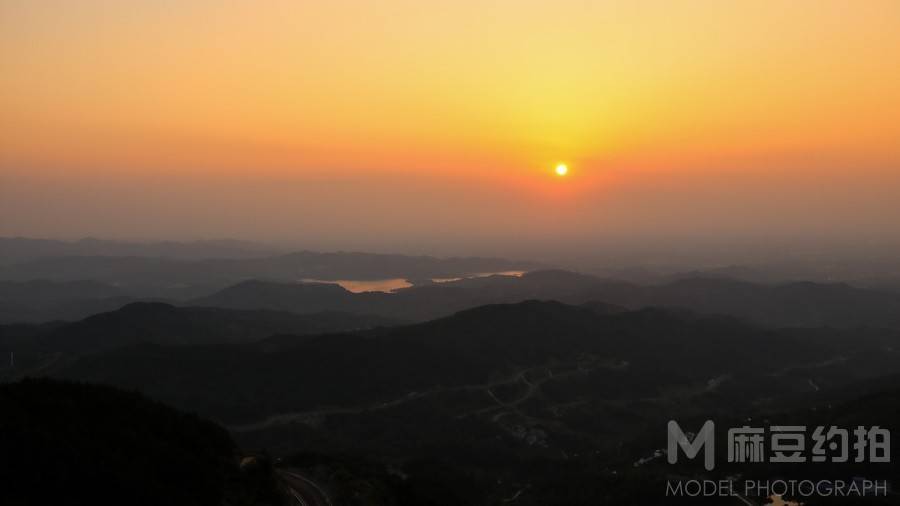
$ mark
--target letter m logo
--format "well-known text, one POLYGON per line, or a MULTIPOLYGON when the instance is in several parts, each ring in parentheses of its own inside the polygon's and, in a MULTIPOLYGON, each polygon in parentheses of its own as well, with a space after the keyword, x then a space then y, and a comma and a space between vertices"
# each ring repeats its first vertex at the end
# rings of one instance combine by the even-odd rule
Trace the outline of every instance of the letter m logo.
POLYGON ((715 426, 713 420, 707 420, 692 441, 689 440, 676 421, 670 420, 668 423, 668 436, 667 459, 670 464, 675 464, 678 460, 678 448, 684 451, 685 456, 689 459, 694 459, 699 453, 702 448, 704 451, 704 466, 706 470, 710 471, 714 469, 715 465, 715 446, 714 442, 715 432, 715 426))

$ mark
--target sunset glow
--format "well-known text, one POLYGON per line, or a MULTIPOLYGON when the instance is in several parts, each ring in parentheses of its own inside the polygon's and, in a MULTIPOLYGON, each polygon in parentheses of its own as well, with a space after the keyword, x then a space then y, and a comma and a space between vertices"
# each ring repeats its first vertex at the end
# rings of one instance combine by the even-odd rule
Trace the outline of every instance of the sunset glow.
POLYGON ((790 505, 889 504, 900 469, 890 458, 890 433, 900 431, 900 22, 900 0, 0 0, 0 446, 3 504, 134 504, 267 506, 580 505, 760 504, 783 493, 790 505))
MULTIPOLYGON (((209 235, 230 234, 236 220, 255 224, 279 210, 294 216, 317 216, 298 225, 295 221, 265 219, 270 236, 298 230, 319 238, 333 210, 317 200, 363 201, 368 212, 362 220, 345 220, 371 232, 396 216, 408 217, 408 234, 433 229, 416 223, 410 200, 451 201, 450 188, 479 188, 445 227, 506 228, 526 214, 550 205, 576 231, 661 226, 660 214, 682 224, 710 214, 696 206, 739 182, 746 200, 804 188, 804 181, 846 181, 842 191, 895 188, 900 160, 900 2, 5 1, 0 5, 0 170, 7 181, 2 212, 26 215, 32 231, 91 233, 69 223, 73 209, 96 214, 95 228, 119 236, 135 228, 118 223, 93 199, 26 211, 59 190, 64 203, 72 190, 92 194, 100 186, 119 196, 131 184, 139 208, 145 192, 185 192, 160 209, 156 203, 136 212, 134 220, 153 214, 158 234, 191 235, 183 219, 160 219, 175 208, 202 218, 209 235), (228 219, 199 203, 224 191, 203 190, 223 186, 273 188, 264 199, 221 197, 231 208, 245 210, 228 219), (569 209, 555 202, 561 185, 547 184, 548 167, 563 152, 579 178, 567 182, 569 209)), ((795 216, 797 227, 809 227, 818 206, 833 208, 835 201, 851 210, 842 226, 855 230, 854 212, 885 216, 870 197, 862 208, 843 193, 826 207, 814 191, 805 191, 778 214, 795 216)), ((7 225, 0 232, 14 234, 23 227, 7 225)))

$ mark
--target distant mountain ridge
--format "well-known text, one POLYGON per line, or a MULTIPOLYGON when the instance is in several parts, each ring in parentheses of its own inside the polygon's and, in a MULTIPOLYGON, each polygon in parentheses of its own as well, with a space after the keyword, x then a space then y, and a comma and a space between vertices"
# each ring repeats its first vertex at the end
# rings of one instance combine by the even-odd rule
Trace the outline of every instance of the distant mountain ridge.
POLYGON ((544 267, 534 262, 480 257, 452 258, 347 252, 324 253, 305 251, 274 255, 255 255, 233 258, 220 255, 208 258, 153 256, 150 249, 129 255, 71 254, 42 256, 0 266, 0 281, 21 281, 43 280, 57 282, 88 280, 115 286, 125 294, 138 297, 185 299, 201 296, 248 279, 294 282, 306 279, 333 280, 376 280, 401 278, 420 283, 436 278, 454 278, 493 272, 533 270, 544 267))
MULTIPOLYGON (((437 456, 473 469, 522 472, 508 488, 492 477, 490 488, 500 486, 504 498, 556 468, 565 467, 563 484, 573 482, 568 470, 591 464, 585 483, 592 482, 606 469, 640 472, 632 463, 660 448, 666 420, 709 419, 742 421, 785 410, 828 409, 813 419, 828 423, 838 401, 856 399, 897 385, 896 372, 900 366, 900 331, 877 329, 770 329, 725 316, 706 316, 679 309, 651 308, 633 310, 598 302, 575 305, 555 301, 529 300, 471 307, 448 316, 416 324, 305 335, 290 334, 288 327, 304 317, 293 314, 136 304, 74 324, 11 329, 13 346, 37 340, 49 346, 41 359, 20 373, 94 382, 139 391, 181 409, 205 415, 227 425, 245 448, 267 448, 279 454, 301 451, 311 454, 376 455, 395 467, 408 462, 405 474, 419 468, 415 458, 437 456), (260 340, 241 340, 243 327, 248 334, 278 333, 260 340), (79 343, 88 348, 69 350, 66 345, 79 343), (532 467, 542 459, 547 467, 532 467)), ((582 278, 571 273, 537 273, 534 286, 579 292, 582 278)), ((874 415, 869 423, 894 423, 884 415, 896 394, 862 406, 874 415)), ((428 286, 426 292, 467 293, 462 287, 428 286)), ((345 297, 340 287, 309 285, 304 290, 324 290, 345 297)), ((503 287, 517 286, 514 278, 494 280, 503 287)), ((484 278, 468 282, 483 286, 484 278)))
POLYGON ((844 284, 825 284, 805 282, 776 285, 764 285, 719 278, 688 278, 661 285, 644 286, 565 271, 532 271, 520 277, 494 276, 408 288, 391 293, 352 293, 332 285, 274 283, 261 281, 248 281, 195 300, 192 304, 241 309, 273 309, 303 313, 312 311, 335 310, 373 314, 409 320, 426 320, 448 315, 468 308, 487 304, 512 303, 530 299, 556 300, 573 304, 600 302, 636 309, 649 306, 680 307, 701 313, 730 315, 765 325, 779 327, 877 327, 900 328, 900 293, 857 288, 844 284))
POLYGON ((399 321, 377 316, 358 315, 342 312, 320 312, 305 315, 267 310, 238 310, 198 307, 178 307, 163 303, 142 302, 128 304, 114 311, 100 313, 73 323, 46 326, 0 325, 0 353, 17 352, 23 366, 28 360, 40 362, 42 356, 61 355, 66 358, 127 346, 146 343, 174 346, 232 344, 253 342, 278 334, 290 334, 296 336, 352 331, 382 326, 397 325, 399 321))
POLYGON ((879 350, 900 343, 900 333, 894 331, 862 332, 767 330, 731 318, 705 317, 660 309, 618 312, 596 305, 575 306, 549 301, 527 301, 519 303, 482 306, 424 323, 362 332, 348 332, 300 338, 283 335, 245 344, 206 346, 129 345, 86 356, 53 372, 64 377, 140 389, 167 402, 225 420, 246 420, 250 417, 339 406, 372 406, 418 392, 467 390, 463 385, 523 384, 512 377, 533 369, 535 382, 549 374, 560 389, 546 390, 547 394, 574 401, 585 396, 613 399, 625 396, 651 398, 670 388, 693 388, 718 377, 743 378, 729 385, 737 392, 750 387, 758 397, 810 390, 807 377, 782 372, 843 357, 839 369, 815 380, 825 386, 896 370, 900 357, 879 350))
MULTIPOLYGON (((201 306, 248 310, 271 310, 304 314, 330 311, 375 315, 393 320, 425 321, 477 306, 501 303, 513 303, 531 299, 554 300, 574 304, 597 302, 634 309, 650 306, 684 308, 698 313, 729 315, 772 327, 875 327, 900 328, 900 293, 838 284, 799 282, 773 285, 753 283, 718 277, 695 276, 657 285, 641 285, 560 270, 537 270, 518 276, 493 275, 436 283, 429 282, 389 293, 375 292, 353 293, 335 284, 251 279, 228 285, 223 277, 214 285, 197 285, 177 291, 183 296, 199 291, 198 296, 179 301, 156 296, 133 296, 122 286, 92 281, 0 281, 0 323, 44 322, 54 320, 78 320, 95 313, 112 311, 132 302, 156 301, 188 306, 201 306), (224 284, 225 288, 215 289, 216 284, 224 284)), ((208 281, 218 271, 211 269, 208 273, 194 273, 196 279, 208 281)), ((178 267, 189 277, 193 263, 186 262, 178 267)), ((154 278, 149 270, 142 275, 154 278)), ((90 268, 80 271, 90 276, 90 268)), ((126 263, 133 259, 118 259, 126 263)))

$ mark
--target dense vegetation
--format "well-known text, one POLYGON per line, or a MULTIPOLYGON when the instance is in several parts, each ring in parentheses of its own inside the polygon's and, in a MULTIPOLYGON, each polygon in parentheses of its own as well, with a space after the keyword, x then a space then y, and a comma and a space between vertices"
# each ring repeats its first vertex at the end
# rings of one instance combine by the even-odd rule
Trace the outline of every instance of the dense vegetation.
MULTIPOLYGON (((665 445, 665 422, 672 417, 694 425, 708 418, 736 426, 751 417, 780 423, 896 426, 900 383, 900 331, 886 327, 846 328, 870 314, 891 322, 891 297, 841 286, 799 284, 771 287, 710 280, 688 280, 645 289, 568 273, 544 272, 519 278, 485 278, 405 290, 395 294, 352 294, 336 286, 246 282, 203 302, 247 309, 180 307, 157 303, 136 303, 74 323, 0 326, 0 352, 16 350, 16 366, 0 366, 4 378, 42 375, 127 388, 226 425, 244 450, 285 456, 285 465, 310 477, 327 490, 335 505, 465 505, 680 504, 660 497, 671 474, 713 477, 744 470, 722 465, 715 475, 692 465, 671 467, 658 458, 642 462, 665 445), (674 308, 626 309, 647 300, 678 301, 708 309, 741 307, 740 314, 758 321, 796 321, 802 326, 779 329, 728 316, 706 316, 674 308), (411 325, 397 325, 391 319, 343 313, 298 314, 290 311, 326 309, 330 307, 421 316, 469 307, 451 316, 411 325), (531 300, 510 304, 473 305, 546 293, 577 304, 531 300), (589 298, 595 294, 614 294, 623 305, 602 304, 589 298), (833 329, 805 326, 822 321, 840 322, 833 329)), ((252 475, 238 470, 235 447, 223 429, 128 393, 95 386, 30 380, 2 387, 3 451, 13 456, 3 469, 18 505, 93 496, 97 505, 126 497, 130 490, 150 490, 145 496, 125 503, 224 504, 276 501, 272 471, 263 463, 252 475)), ((808 468, 764 466, 750 472, 760 476, 879 477, 898 483, 896 467, 855 465, 808 468)))
MULTIPOLYGON (((128 304, 114 311, 97 314, 73 323, 57 322, 39 325, 19 324, 0 325, 0 357, 6 359, 12 351, 21 370, 37 369, 43 364, 70 361, 80 356, 136 344, 199 345, 249 343, 280 333, 296 336, 362 329, 397 323, 382 317, 332 312, 301 314, 262 310, 238 310, 198 307, 178 307, 163 303, 141 302, 128 304)), ((0 378, 13 373, 0 361, 0 378)))
POLYGON ((262 472, 252 474, 240 472, 237 449, 226 431, 212 423, 174 410, 140 395, 108 387, 40 379, 0 385, 0 483, 2 487, 2 504, 10 506, 59 504, 76 505, 166 505, 216 506, 224 504, 274 504, 279 500, 271 476, 262 472))
POLYGON ((900 356, 880 351, 889 343, 900 343, 900 334, 893 331, 854 332, 762 329, 727 318, 702 318, 687 314, 652 309, 633 312, 612 312, 551 302, 533 301, 510 305, 485 306, 423 324, 372 331, 297 338, 282 336, 243 345, 170 346, 150 345, 129 346, 84 357, 71 364, 62 364, 51 373, 71 378, 141 389, 155 398, 237 425, 258 421, 275 414, 340 407, 361 409, 411 396, 411 402, 440 399, 462 413, 495 404, 483 387, 489 383, 495 396, 518 398, 516 390, 528 387, 521 375, 527 372, 529 383, 541 383, 539 394, 517 407, 545 415, 557 405, 574 405, 565 409, 573 424, 588 423, 596 414, 587 409, 598 402, 636 401, 619 408, 623 415, 644 410, 636 400, 662 398, 672 391, 696 392, 694 408, 707 409, 711 405, 725 408, 736 399, 758 399, 795 392, 810 393, 809 376, 802 367, 842 357, 833 367, 816 369, 815 384, 830 387, 897 370, 900 356), (709 381, 720 383, 709 389, 709 381))

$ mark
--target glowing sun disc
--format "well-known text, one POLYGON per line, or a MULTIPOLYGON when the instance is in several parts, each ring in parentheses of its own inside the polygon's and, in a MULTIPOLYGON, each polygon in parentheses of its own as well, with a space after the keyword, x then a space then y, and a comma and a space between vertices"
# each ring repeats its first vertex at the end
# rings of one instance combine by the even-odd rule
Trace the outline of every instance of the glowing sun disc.
POLYGON ((563 176, 567 175, 568 171, 568 168, 566 164, 558 164, 555 169, 555 173, 559 176, 563 176))

